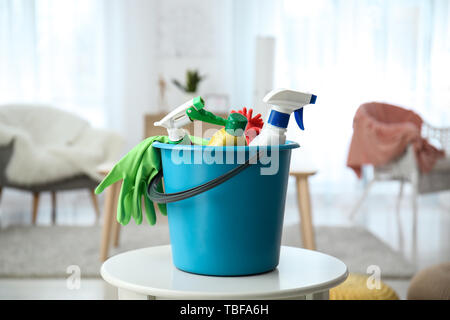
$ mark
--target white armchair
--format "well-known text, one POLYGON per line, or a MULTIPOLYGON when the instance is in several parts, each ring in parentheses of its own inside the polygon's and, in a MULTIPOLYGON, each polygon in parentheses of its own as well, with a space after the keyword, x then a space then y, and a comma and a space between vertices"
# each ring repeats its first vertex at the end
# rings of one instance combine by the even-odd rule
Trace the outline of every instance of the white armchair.
POLYGON ((400 188, 397 200, 396 212, 398 221, 399 239, 400 248, 403 249, 403 235, 400 222, 400 205, 403 194, 404 183, 409 182, 412 186, 412 196, 411 196, 413 215, 413 233, 412 237, 413 241, 413 249, 415 254, 417 242, 417 213, 418 209, 417 200, 419 194, 423 194, 448 190, 450 190, 450 128, 436 128, 424 122, 422 128, 422 136, 437 147, 445 151, 446 157, 438 160, 430 173, 422 174, 419 170, 413 146, 410 144, 402 155, 384 166, 374 166, 374 172, 373 179, 367 183, 361 197, 353 209, 350 214, 350 219, 353 219, 367 196, 370 188, 375 181, 390 181, 394 180, 400 182, 400 188))
POLYGON ((25 104, 0 105, 0 197, 2 189, 11 188, 33 192, 32 223, 36 224, 40 192, 51 192, 52 212, 51 216, 54 223, 56 218, 56 192, 67 190, 86 189, 90 191, 96 215, 98 221, 100 212, 94 190, 103 177, 98 170, 98 166, 106 162, 116 161, 121 151, 124 139, 116 133, 108 130, 94 128, 85 120, 71 113, 50 106, 25 104))

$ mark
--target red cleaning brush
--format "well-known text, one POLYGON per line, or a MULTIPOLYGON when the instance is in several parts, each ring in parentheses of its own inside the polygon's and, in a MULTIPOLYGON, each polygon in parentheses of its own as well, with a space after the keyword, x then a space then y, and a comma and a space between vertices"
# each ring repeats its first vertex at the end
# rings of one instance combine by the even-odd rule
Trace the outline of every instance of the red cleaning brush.
POLYGON ((261 117, 261 114, 257 114, 256 116, 252 118, 253 110, 254 109, 249 109, 247 113, 247 107, 245 107, 241 110, 236 111, 232 110, 231 113, 239 113, 243 115, 247 118, 248 122, 246 127, 245 129, 245 133, 246 139, 248 144, 259 134, 262 128, 264 123, 261 117))

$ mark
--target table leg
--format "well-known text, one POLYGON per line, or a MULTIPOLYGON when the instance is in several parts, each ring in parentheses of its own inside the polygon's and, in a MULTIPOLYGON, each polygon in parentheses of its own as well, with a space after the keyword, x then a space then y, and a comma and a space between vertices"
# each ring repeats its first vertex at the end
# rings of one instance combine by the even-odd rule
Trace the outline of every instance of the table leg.
POLYGON ((119 199, 120 190, 122 185, 122 182, 116 182, 117 186, 116 188, 114 200, 113 217, 112 228, 113 240, 113 246, 117 248, 119 244, 120 230, 121 225, 120 224, 115 217, 116 217, 117 208, 117 204, 119 199))
POLYGON ((324 291, 310 294, 306 296, 306 300, 329 300, 329 290, 326 290, 324 291))
POLYGON ((298 198, 300 215, 301 233, 302 237, 303 247, 307 249, 314 250, 316 249, 313 225, 312 226, 311 206, 309 188, 308 182, 308 178, 305 174, 305 176, 296 176, 298 198))
POLYGON ((142 294, 127 290, 128 289, 118 288, 118 299, 121 300, 155 300, 155 297, 142 294))
POLYGON ((113 223, 112 229, 113 239, 112 238, 114 247, 118 247, 119 246, 120 230, 120 224, 116 219, 113 223))
POLYGON ((115 183, 106 189, 106 195, 104 207, 104 215, 102 231, 102 236, 100 250, 100 260, 103 261, 107 260, 108 254, 110 241, 111 229, 112 224, 115 214, 114 210, 115 206, 114 202, 119 184, 115 183))

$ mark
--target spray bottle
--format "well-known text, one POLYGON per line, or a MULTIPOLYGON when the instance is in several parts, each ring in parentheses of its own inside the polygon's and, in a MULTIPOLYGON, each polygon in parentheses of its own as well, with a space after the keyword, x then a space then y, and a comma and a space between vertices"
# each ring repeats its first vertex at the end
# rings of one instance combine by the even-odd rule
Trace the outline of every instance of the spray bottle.
POLYGON ((161 126, 167 128, 169 139, 169 143, 176 144, 182 143, 183 144, 192 144, 189 138, 187 131, 183 128, 194 120, 199 120, 224 126, 225 120, 212 114, 211 112, 204 110, 204 100, 199 96, 186 102, 168 114, 161 120, 153 124, 156 126, 161 126))
POLYGON ((295 118, 300 129, 304 130, 303 119, 303 107, 308 104, 315 104, 316 96, 314 95, 286 89, 275 89, 268 93, 263 99, 264 102, 272 105, 270 113, 259 135, 254 138, 250 144, 250 146, 256 146, 279 145, 284 144, 286 140, 286 135, 287 127, 289 122, 290 114, 294 111, 295 118))

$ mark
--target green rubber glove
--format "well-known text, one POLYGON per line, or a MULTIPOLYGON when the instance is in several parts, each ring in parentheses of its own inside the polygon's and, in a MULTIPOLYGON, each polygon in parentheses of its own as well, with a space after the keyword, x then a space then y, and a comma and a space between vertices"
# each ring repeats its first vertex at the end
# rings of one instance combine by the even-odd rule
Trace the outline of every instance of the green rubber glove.
MULTIPOLYGON (((165 204, 161 203, 157 203, 157 205, 162 215, 167 216, 167 209, 165 204)), ((162 184, 162 180, 158 183, 157 187, 157 191, 161 193, 163 193, 164 192, 162 184)))
MULTIPOLYGON (((146 219, 150 225, 156 224, 156 214, 153 204, 147 195, 148 185, 161 169, 160 149, 152 147, 152 142, 157 141, 164 143, 169 143, 168 136, 154 136, 144 140, 136 146, 129 152, 115 165, 111 171, 97 187, 94 193, 99 194, 107 187, 123 179, 122 187, 120 193, 117 208, 117 221, 123 225, 128 224, 132 216, 137 224, 141 224, 143 219, 142 210, 142 197, 144 197, 146 219)), ((193 136, 189 136, 193 144, 206 145, 208 140, 193 136)), ((163 216, 167 214, 166 204, 157 204, 163 216)), ((158 191, 163 192, 162 183, 158 183, 158 191)))
POLYGON ((146 162, 155 160, 154 156, 149 155, 149 153, 154 154, 154 148, 150 145, 155 141, 159 141, 165 143, 169 141, 167 136, 154 136, 144 140, 136 146, 129 152, 115 165, 111 171, 98 186, 95 191, 96 195, 100 193, 107 187, 123 179, 122 186, 117 207, 117 221, 123 225, 129 224, 132 214, 138 224, 142 219, 142 212, 140 206, 136 201, 132 201, 137 197, 133 195, 142 191, 142 187, 136 184, 138 173, 140 171, 140 178, 145 173, 149 172, 149 167, 154 167, 155 176, 160 168, 160 162, 159 149, 157 152, 156 163, 147 164, 146 162), (146 161, 143 162, 144 157, 146 161))
MULTIPOLYGON (((153 204, 147 197, 147 190, 148 184, 161 169, 161 165, 160 150, 157 148, 153 148, 153 146, 149 146, 144 154, 142 158, 141 163, 136 175, 133 194, 133 202, 137 207, 133 217, 138 225, 142 223, 142 210, 141 206, 142 202, 142 198, 144 196, 147 221, 150 225, 154 225, 156 222, 156 216, 153 204)), ((162 141, 159 138, 158 141, 162 142, 167 143, 169 138, 165 137, 162 141)))
MULTIPOLYGON (((155 176, 161 170, 160 149, 150 146, 147 150, 142 159, 141 164, 136 177, 133 196, 133 202, 139 207, 134 218, 137 224, 142 223, 142 210, 141 206, 142 202, 142 197, 144 198, 146 218, 150 225, 154 225, 156 222, 156 215, 153 204, 147 196, 147 192, 148 186, 155 176)), ((193 144, 207 145, 208 140, 190 135, 189 137, 193 144)), ((156 203, 161 213, 166 216, 167 212, 166 204, 160 203, 156 203)), ((157 189, 159 192, 163 192, 162 182, 158 182, 157 189)), ((168 143, 169 140, 164 139, 164 141, 158 140, 159 142, 168 143)))

